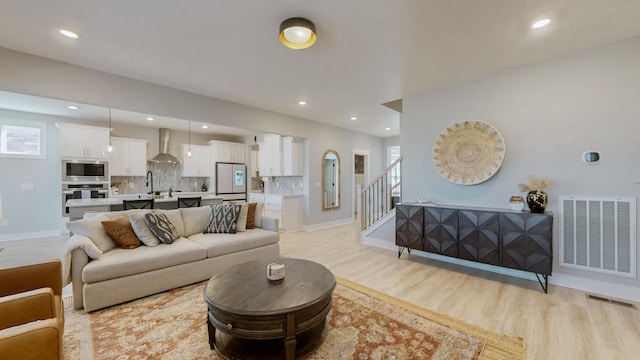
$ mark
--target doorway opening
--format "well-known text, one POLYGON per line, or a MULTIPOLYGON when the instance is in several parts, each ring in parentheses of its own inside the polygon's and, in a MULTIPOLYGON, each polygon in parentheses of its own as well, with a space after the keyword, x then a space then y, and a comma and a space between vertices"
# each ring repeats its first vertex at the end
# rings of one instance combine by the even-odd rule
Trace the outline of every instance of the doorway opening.
POLYGON ((361 212, 362 204, 362 190, 368 182, 369 153, 370 151, 362 150, 353 150, 353 165, 354 163, 353 172, 353 215, 355 220, 358 220, 361 212))

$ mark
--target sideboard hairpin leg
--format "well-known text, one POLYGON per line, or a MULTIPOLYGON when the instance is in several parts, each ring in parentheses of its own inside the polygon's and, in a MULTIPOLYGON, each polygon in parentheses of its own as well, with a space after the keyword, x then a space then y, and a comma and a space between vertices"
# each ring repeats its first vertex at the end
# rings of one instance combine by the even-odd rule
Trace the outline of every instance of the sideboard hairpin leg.
POLYGON ((405 248, 406 248, 408 253, 410 254, 411 252, 411 248, 408 247, 398 246, 398 258, 400 258, 405 248))
POLYGON ((545 294, 548 293, 548 275, 542 275, 537 273, 535 273, 536 276, 541 286, 545 293, 545 294), (542 281, 540 277, 540 275, 541 275, 544 280, 544 284, 542 281))

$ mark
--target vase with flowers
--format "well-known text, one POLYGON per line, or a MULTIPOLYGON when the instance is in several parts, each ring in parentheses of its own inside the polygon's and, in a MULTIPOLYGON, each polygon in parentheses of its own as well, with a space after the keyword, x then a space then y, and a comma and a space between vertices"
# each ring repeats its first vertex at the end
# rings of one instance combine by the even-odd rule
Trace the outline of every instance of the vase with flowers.
POLYGON ((544 213, 547 203, 547 194, 544 190, 550 185, 550 181, 545 178, 539 178, 531 176, 526 183, 520 183, 519 186, 520 190, 527 193, 526 200, 528 206, 532 213, 544 213))

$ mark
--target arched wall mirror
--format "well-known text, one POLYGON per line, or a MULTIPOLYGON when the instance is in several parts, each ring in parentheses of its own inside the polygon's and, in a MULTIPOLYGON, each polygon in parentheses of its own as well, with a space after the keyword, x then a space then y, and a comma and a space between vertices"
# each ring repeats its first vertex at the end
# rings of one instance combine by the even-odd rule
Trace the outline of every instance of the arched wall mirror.
POLYGON ((341 197, 340 194, 341 191, 340 186, 340 176, 341 171, 340 162, 340 158, 338 154, 335 150, 327 150, 322 157, 322 181, 323 210, 337 209, 340 208, 341 197))

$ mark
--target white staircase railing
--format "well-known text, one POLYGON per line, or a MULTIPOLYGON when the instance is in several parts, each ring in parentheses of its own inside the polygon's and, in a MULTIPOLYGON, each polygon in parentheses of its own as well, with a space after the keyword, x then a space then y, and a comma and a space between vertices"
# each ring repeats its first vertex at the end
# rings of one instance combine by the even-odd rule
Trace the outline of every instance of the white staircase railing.
POLYGON ((361 229, 364 230, 368 228, 392 210, 397 203, 401 202, 401 175, 402 155, 379 175, 362 190, 361 195, 361 209, 360 213, 361 221, 361 229))

